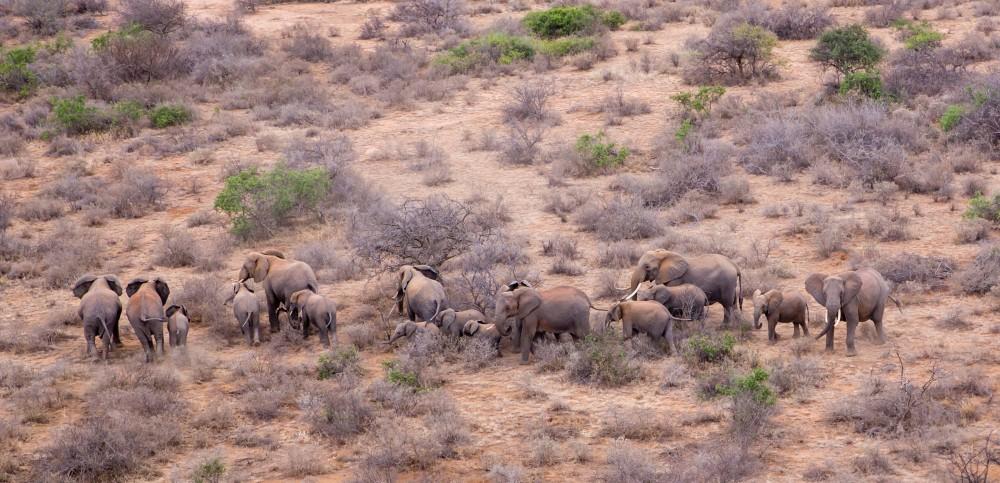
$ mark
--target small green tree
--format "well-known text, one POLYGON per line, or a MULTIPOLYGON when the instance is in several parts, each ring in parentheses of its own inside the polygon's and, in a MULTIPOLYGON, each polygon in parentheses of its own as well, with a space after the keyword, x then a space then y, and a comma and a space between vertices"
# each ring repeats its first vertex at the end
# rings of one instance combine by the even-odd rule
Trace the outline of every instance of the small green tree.
POLYGON ((924 21, 919 23, 904 19, 899 19, 892 24, 899 32, 904 42, 904 46, 908 49, 916 51, 921 51, 932 50, 940 46, 944 38, 943 34, 935 30, 928 22, 924 21))
POLYGON ((71 135, 76 135, 107 130, 112 125, 112 119, 97 107, 88 105, 83 95, 67 98, 56 98, 51 101, 53 123, 64 132, 71 135))
POLYGON ((261 173, 254 169, 245 170, 226 179, 224 188, 215 199, 214 208, 230 216, 232 233, 242 238, 260 238, 272 236, 277 228, 290 223, 290 219, 294 214, 313 210, 329 194, 330 182, 328 173, 323 168, 314 168, 298 170, 279 165, 267 173, 261 173))
POLYGON ((581 5, 577 6, 560 6, 541 11, 531 12, 525 15, 523 22, 526 28, 536 35, 546 38, 551 38, 591 32, 600 25, 613 29, 619 28, 625 21, 625 17, 621 13, 614 11, 603 12, 591 5, 581 5))
POLYGON ((153 126, 160 129, 172 126, 183 124, 191 120, 193 116, 191 111, 186 106, 174 104, 159 105, 151 111, 149 115, 153 126))
POLYGON ((226 469, 222 460, 216 456, 205 461, 198 465, 192 475, 192 481, 195 483, 216 483, 221 481, 225 473, 226 469))
POLYGON ((32 47, 27 46, 11 49, 5 53, 0 50, 0 88, 4 91, 16 93, 20 97, 28 97, 38 84, 38 77, 28 66, 35 60, 36 50, 32 47))
POLYGON ((844 76, 862 70, 872 70, 882 59, 885 54, 884 50, 872 41, 867 31, 863 26, 856 24, 827 31, 820 38, 817 44, 810 52, 811 59, 837 71, 839 76, 844 76))
POLYGON ((1000 223, 1000 194, 995 195, 991 198, 985 196, 981 193, 979 193, 969 200, 969 205, 963 216, 964 218, 971 219, 981 218, 996 223, 1000 223))
POLYGON ((615 143, 608 140, 606 134, 602 132, 595 135, 587 134, 581 135, 578 139, 575 146, 577 152, 582 158, 591 171, 596 170, 601 170, 621 166, 631 153, 627 147, 618 147, 615 143))
POLYGON ((747 395, 752 396, 755 401, 761 404, 769 406, 776 402, 776 397, 770 387, 768 387, 767 382, 769 375, 763 368, 754 368, 751 372, 742 377, 738 377, 730 384, 724 387, 716 388, 719 393, 735 397, 742 395, 747 395))
POLYGON ((717 102, 722 97, 727 90, 721 86, 700 86, 697 92, 686 92, 678 93, 670 98, 678 103, 685 109, 685 117, 692 117, 699 118, 707 116, 710 112, 713 104, 717 102))
POLYGON ((960 122, 966 111, 964 106, 957 104, 948 106, 939 120, 939 125, 942 130, 946 132, 950 131, 960 122))
POLYGON ((855 94, 877 100, 884 98, 883 84, 880 76, 877 71, 856 71, 848 74, 844 77, 839 87, 839 94, 844 95, 855 94))

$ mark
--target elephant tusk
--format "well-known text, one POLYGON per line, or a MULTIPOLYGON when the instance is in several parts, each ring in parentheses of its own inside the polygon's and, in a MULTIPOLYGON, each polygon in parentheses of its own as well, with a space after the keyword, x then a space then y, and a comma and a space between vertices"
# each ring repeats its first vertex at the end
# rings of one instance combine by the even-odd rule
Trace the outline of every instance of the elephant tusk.
POLYGON ((621 299, 619 300, 622 301, 630 299, 637 294, 642 284, 638 284, 634 290, 628 295, 621 299))

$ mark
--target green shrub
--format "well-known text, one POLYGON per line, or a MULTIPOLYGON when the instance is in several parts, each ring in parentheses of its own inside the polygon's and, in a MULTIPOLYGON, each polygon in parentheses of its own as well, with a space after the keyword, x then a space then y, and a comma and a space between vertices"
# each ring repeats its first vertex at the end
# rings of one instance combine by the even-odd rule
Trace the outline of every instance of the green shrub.
POLYGON ((435 63, 446 68, 452 73, 465 73, 493 65, 507 65, 521 61, 530 60, 538 53, 554 57, 561 57, 587 51, 595 48, 596 42, 593 37, 573 37, 550 39, 536 39, 499 32, 493 32, 463 42, 437 57, 435 63))
POLYGON ((391 383, 410 388, 416 391, 422 391, 427 389, 422 386, 420 382, 419 375, 415 372, 406 371, 401 368, 399 363, 395 360, 383 362, 383 367, 386 373, 386 380, 391 383))
POLYGON ((675 137, 679 143, 684 143, 687 139, 694 127, 694 124, 692 120, 687 118, 682 120, 680 125, 678 129, 675 134, 675 137))
POLYGON ((863 70, 849 73, 844 76, 839 88, 839 93, 842 95, 855 94, 872 99, 877 100, 882 99, 884 95, 882 80, 878 72, 874 71, 863 70))
POLYGON ((966 111, 964 107, 960 105, 950 105, 944 112, 939 120, 939 125, 942 130, 946 132, 950 131, 960 122, 966 111))
POLYGON ((751 395, 756 402, 767 405, 773 405, 776 401, 776 397, 771 389, 767 384, 769 374, 762 368, 755 368, 745 376, 736 378, 727 386, 719 389, 719 393, 735 397, 745 394, 751 395))
POLYGON ((836 70, 839 74, 844 75, 861 70, 872 70, 881 60, 885 54, 884 50, 873 42, 864 26, 855 24, 850 26, 830 30, 824 33, 810 53, 812 59, 836 70))
POLYGON ((631 153, 627 147, 619 147, 614 143, 607 140, 606 134, 602 132, 595 135, 585 134, 579 137, 575 146, 577 152, 582 158, 587 166, 593 169, 606 169, 622 165, 631 153))
POLYGON ((97 107, 89 106, 83 96, 77 96, 69 98, 55 99, 51 100, 53 121, 63 132, 73 135, 104 131, 111 127, 113 120, 109 115, 97 107))
POLYGON ((523 22, 527 29, 536 35, 547 38, 560 37, 594 31, 600 24, 615 30, 625 23, 626 19, 620 12, 614 11, 603 12, 590 5, 582 5, 580 6, 561 6, 542 11, 531 12, 525 15, 523 22))
POLYGON ((4 53, 0 50, 0 87, 3 91, 15 93, 20 97, 28 97, 38 84, 38 79, 35 73, 28 66, 35 60, 36 50, 32 47, 26 46, 12 49, 4 53))
POLYGON ((898 19, 893 23, 893 27, 900 31, 904 41, 904 45, 907 49, 919 51, 933 49, 939 47, 944 37, 942 33, 938 32, 926 21, 918 23, 904 19, 898 19))
POLYGON ((256 169, 246 170, 227 178, 223 189, 215 199, 214 208, 229 216, 232 224, 231 229, 234 234, 245 239, 272 236, 277 227, 288 225, 293 214, 312 210, 329 195, 330 181, 328 173, 322 168, 314 168, 298 170, 279 165, 269 172, 260 174, 256 169))
POLYGON ((621 340, 610 333, 605 334, 590 334, 582 342, 576 352, 571 354, 567 369, 571 379, 581 383, 587 383, 610 387, 622 386, 638 379, 641 375, 641 367, 627 353, 621 340))
POLYGON ((344 348, 339 348, 326 354, 322 354, 318 359, 317 372, 317 376, 319 380, 325 380, 341 374, 352 373, 357 373, 360 371, 358 350, 353 346, 349 346, 344 348))
POLYGON ((670 98, 677 102, 684 108, 686 117, 692 115, 702 117, 709 114, 712 106, 715 103, 723 96, 726 90, 723 86, 700 86, 697 92, 686 92, 678 93, 670 98))
POLYGON ((149 114, 152 125, 156 128, 163 128, 183 124, 192 120, 192 112, 186 106, 180 105, 162 105, 154 108, 149 114))
POLYGON ((994 195, 991 199, 980 193, 969 200, 969 206, 963 215, 964 218, 971 219, 981 218, 996 223, 1000 223, 1000 194, 994 195))
POLYGON ((728 334, 718 337, 712 337, 704 335, 696 335, 688 339, 687 346, 684 351, 686 357, 690 360, 700 363, 710 363, 719 362, 727 358, 731 355, 736 342, 734 337, 728 334))
POLYGON ((147 113, 145 108, 140 102, 129 100, 115 102, 113 106, 114 111, 123 119, 135 122, 139 121, 147 113))
POLYGON ((561 57, 581 53, 593 49, 597 43, 593 37, 569 37, 565 38, 548 40, 537 40, 533 42, 538 53, 552 57, 561 57))
POLYGON ((226 469, 222 460, 218 457, 214 457, 198 465, 192 475, 192 481, 196 483, 215 483, 221 481, 226 469))

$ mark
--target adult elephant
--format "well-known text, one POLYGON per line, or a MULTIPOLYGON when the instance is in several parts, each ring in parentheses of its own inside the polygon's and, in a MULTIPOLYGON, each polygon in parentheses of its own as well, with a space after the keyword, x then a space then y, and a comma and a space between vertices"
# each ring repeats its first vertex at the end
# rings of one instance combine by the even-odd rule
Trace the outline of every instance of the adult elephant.
POLYGON ((857 325, 862 321, 872 320, 875 325, 880 344, 886 341, 883 324, 884 312, 887 300, 892 300, 902 314, 900 303, 890 295, 890 287, 878 271, 871 268, 864 268, 854 271, 847 271, 832 275, 813 273, 805 281, 806 291, 820 304, 827 308, 827 325, 816 338, 826 337, 826 351, 832 351, 834 347, 834 328, 839 321, 847 321, 847 356, 856 356, 854 336, 857 325))
POLYGON ((126 314, 135 334, 142 346, 145 353, 145 361, 149 363, 153 362, 155 351, 162 356, 164 352, 164 341, 163 326, 166 319, 164 308, 170 293, 169 285, 161 278, 157 277, 152 280, 142 277, 133 279, 126 287, 125 291, 129 298, 126 314))
POLYGON ((727 327, 734 318, 738 320, 743 303, 741 284, 741 271, 728 257, 716 254, 685 257, 677 253, 663 249, 655 249, 643 254, 631 276, 630 294, 627 298, 634 298, 641 283, 647 281, 670 286, 685 284, 692 284, 704 291, 708 304, 720 303, 724 309, 723 325, 727 327))
POLYGON ((434 321, 440 311, 446 307, 447 303, 445 291, 439 280, 440 276, 436 269, 428 265, 403 265, 399 271, 399 278, 395 299, 397 304, 396 308, 400 314, 405 316, 411 321, 434 321))
POLYGON ((514 324, 520 323, 520 341, 512 341, 512 345, 520 342, 521 364, 528 364, 534 338, 539 331, 549 332, 554 334, 569 333, 575 341, 585 336, 590 332, 589 311, 593 307, 585 293, 575 288, 566 286, 555 287, 547 290, 538 290, 529 286, 524 286, 511 290, 502 287, 496 297, 494 322, 501 335, 507 335, 513 330, 514 324), (516 319, 514 323, 509 322, 510 317, 516 319))
POLYGON ((101 356, 105 360, 114 345, 121 345, 119 330, 119 321, 122 310, 122 306, 119 298, 123 292, 121 284, 116 276, 112 275, 95 276, 87 274, 82 277, 74 283, 72 290, 73 295, 81 299, 78 315, 82 319, 87 348, 87 356, 92 356, 96 348, 94 338, 99 337, 103 340, 104 350, 101 356))
POLYGON ((279 304, 290 305, 290 298, 293 293, 302 290, 318 291, 318 283, 314 272, 310 266, 304 262, 285 259, 280 252, 269 250, 259 253, 251 253, 244 262, 240 271, 238 279, 241 284, 251 277, 257 283, 262 283, 265 293, 270 329, 272 333, 280 331, 280 323, 277 312, 279 304))

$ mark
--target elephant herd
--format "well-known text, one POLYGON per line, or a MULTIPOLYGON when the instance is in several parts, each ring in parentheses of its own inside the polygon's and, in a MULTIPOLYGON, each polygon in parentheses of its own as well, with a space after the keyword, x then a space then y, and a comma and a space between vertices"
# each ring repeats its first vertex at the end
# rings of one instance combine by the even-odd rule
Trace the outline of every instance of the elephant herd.
MULTIPOLYGON (((450 308, 439 272, 429 265, 405 265, 399 268, 393 309, 407 320, 398 324, 386 343, 426 332, 454 337, 472 337, 485 340, 499 351, 501 338, 510 337, 512 351, 520 353, 522 365, 528 363, 536 340, 568 333, 575 341, 590 334, 590 310, 606 311, 605 328, 620 320, 624 339, 643 332, 675 354, 674 321, 700 321, 703 327, 709 305, 718 304, 723 307, 723 327, 742 320, 742 273, 730 259, 721 255, 686 256, 659 248, 644 253, 633 270, 628 294, 606 310, 593 306, 584 291, 564 285, 541 290, 524 281, 512 281, 497 292, 492 324, 481 311, 450 308)), ((318 293, 317 278, 308 263, 288 259, 279 252, 271 250, 248 255, 224 303, 231 304, 234 318, 249 345, 260 345, 260 304, 254 285, 262 286, 271 333, 280 331, 283 324, 300 331, 307 337, 314 325, 325 348, 337 343, 337 303, 318 293)), ((885 341, 883 318, 888 299, 901 308, 883 277, 874 269, 864 268, 831 275, 814 273, 806 278, 805 289, 827 311, 826 326, 816 339, 826 336, 826 350, 833 350, 834 328, 841 321, 847 321, 847 354, 855 355, 854 335, 858 323, 872 320, 881 343, 885 341)), ((136 278, 124 287, 128 298, 126 315, 144 350, 147 363, 164 350, 163 326, 166 322, 171 347, 185 347, 189 324, 187 307, 167 304, 170 292, 167 282, 158 278, 136 278)), ((85 275, 74 284, 71 292, 81 300, 78 313, 83 323, 88 355, 95 354, 95 337, 103 341, 102 359, 120 342, 118 322, 122 312, 122 285, 114 275, 85 275)), ((793 323, 795 337, 808 334, 808 299, 795 290, 774 290, 753 292, 754 329, 761 329, 760 316, 767 318, 769 343, 777 342, 776 324, 793 323)))

